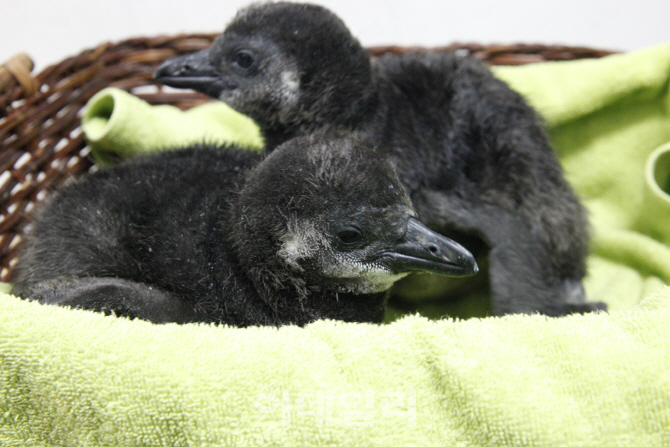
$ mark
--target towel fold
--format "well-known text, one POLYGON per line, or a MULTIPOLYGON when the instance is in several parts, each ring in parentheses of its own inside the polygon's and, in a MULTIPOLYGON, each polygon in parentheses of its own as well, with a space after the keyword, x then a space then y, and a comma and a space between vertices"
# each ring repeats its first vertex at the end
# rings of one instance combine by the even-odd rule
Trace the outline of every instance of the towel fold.
POLYGON ((99 92, 90 99, 82 118, 82 128, 96 161, 101 164, 108 164, 112 159, 111 154, 122 157, 128 157, 138 154, 157 151, 197 143, 234 143, 256 150, 263 149, 263 142, 258 127, 251 119, 235 111, 222 102, 215 101, 183 111, 173 106, 166 105, 152 106, 146 102, 122 90, 115 88, 108 88, 99 92))
POLYGON ((636 225, 653 238, 669 246, 670 243, 670 142, 657 149, 648 156, 645 166, 645 185, 643 203, 636 225))
POLYGON ((593 238, 586 289, 590 299, 609 302, 612 312, 556 318, 520 315, 459 321, 407 316, 386 326, 322 321, 300 328, 234 328, 200 325, 157 325, 38 304, 0 294, 0 446, 289 445, 532 446, 670 445, 670 287, 669 216, 670 142, 670 44, 646 50, 597 60, 495 68, 496 74, 525 95, 549 122, 551 138, 572 184, 588 208, 593 222, 593 238))

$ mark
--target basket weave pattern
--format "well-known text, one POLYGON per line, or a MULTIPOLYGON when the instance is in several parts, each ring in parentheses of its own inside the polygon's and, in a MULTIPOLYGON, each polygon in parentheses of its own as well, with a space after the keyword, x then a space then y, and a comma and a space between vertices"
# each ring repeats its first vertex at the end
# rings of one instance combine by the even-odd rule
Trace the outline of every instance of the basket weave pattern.
MULTIPOLYGON (((30 215, 36 204, 44 200, 47 194, 70 178, 87 171, 93 166, 80 126, 80 119, 83 107, 94 94, 106 87, 117 87, 130 92, 152 104, 171 104, 184 110, 210 100, 202 94, 174 90, 155 84, 151 74, 162 61, 175 56, 202 50, 210 45, 216 34, 190 34, 184 35, 129 39, 115 44, 106 43, 64 60, 43 70, 30 82, 23 77, 9 76, 0 85, 0 281, 11 281, 13 268, 30 215)), ((612 52, 583 48, 537 45, 500 45, 455 44, 429 50, 434 51, 459 51, 485 61, 492 65, 516 65, 538 62, 601 57, 612 52)), ((426 51, 426 48, 388 46, 368 49, 373 56, 410 51, 426 51)), ((10 75, 17 72, 7 62, 4 66, 10 75)))

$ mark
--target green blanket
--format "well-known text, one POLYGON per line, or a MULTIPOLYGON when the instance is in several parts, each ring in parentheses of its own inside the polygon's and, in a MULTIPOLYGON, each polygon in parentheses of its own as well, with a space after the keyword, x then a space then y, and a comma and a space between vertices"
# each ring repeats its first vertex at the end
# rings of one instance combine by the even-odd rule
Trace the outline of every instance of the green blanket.
POLYGON ((6 295, 0 297, 0 446, 89 445, 291 445, 378 445, 382 446, 507 445, 670 445, 670 287, 669 228, 663 224, 669 212, 670 146, 657 149, 670 140, 670 44, 638 52, 598 60, 497 68, 495 73, 524 94, 549 122, 551 136, 571 182, 588 207, 593 221, 593 240, 586 288, 590 299, 608 301, 613 312, 552 319, 534 316, 434 321, 412 315, 382 326, 324 321, 301 328, 233 328, 198 325, 155 325, 22 301, 6 295))

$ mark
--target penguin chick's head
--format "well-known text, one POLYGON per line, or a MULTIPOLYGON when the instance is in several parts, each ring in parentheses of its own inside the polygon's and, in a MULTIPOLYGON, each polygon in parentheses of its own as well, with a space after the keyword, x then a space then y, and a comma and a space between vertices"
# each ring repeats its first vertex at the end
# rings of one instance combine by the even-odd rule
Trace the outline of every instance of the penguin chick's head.
POLYGON ((419 222, 391 163, 364 141, 349 137, 323 138, 311 136, 291 140, 281 146, 264 160, 247 179, 240 193, 236 227, 240 232, 237 241, 241 259, 247 268, 257 275, 256 283, 276 288, 295 287, 301 295, 329 291, 359 294, 377 293, 387 290, 396 281, 410 272, 421 271, 457 276, 473 274, 477 269, 473 256, 457 243, 430 230, 419 222))
POLYGON ((264 129, 281 129, 290 131, 309 124, 314 126, 332 123, 333 119, 346 119, 356 106, 365 102, 364 93, 371 80, 369 55, 352 35, 341 20, 327 9, 316 5, 279 2, 255 4, 239 11, 223 33, 217 37, 210 48, 197 53, 170 59, 159 67, 154 76, 159 82, 175 87, 190 88, 222 100, 240 112, 249 115, 264 129))

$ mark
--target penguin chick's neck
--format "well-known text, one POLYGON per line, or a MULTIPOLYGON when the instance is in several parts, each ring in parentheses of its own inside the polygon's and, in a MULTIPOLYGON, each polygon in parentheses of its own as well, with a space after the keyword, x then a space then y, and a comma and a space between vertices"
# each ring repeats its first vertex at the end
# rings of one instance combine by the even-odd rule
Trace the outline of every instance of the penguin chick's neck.
POLYGON ((228 227, 240 272, 248 277, 255 288, 253 294, 257 296, 254 301, 260 300, 268 315, 268 320, 280 325, 288 322, 301 326, 320 319, 335 319, 351 322, 383 322, 389 293, 386 286, 381 292, 378 288, 367 288, 371 291, 365 294, 360 287, 344 287, 335 280, 310 275, 302 267, 288 263, 285 258, 281 256, 282 244, 271 231, 257 227, 258 215, 250 216, 245 213, 245 207, 238 204, 234 208, 228 227))
POLYGON ((377 81, 371 71, 364 70, 365 75, 359 78, 348 77, 342 80, 340 85, 328 85, 324 88, 324 83, 333 83, 333 79, 324 78, 309 81, 300 87, 300 100, 296 107, 294 119, 288 122, 266 121, 267 114, 252 117, 260 126, 267 152, 273 150, 282 143, 297 136, 306 135, 318 130, 323 131, 324 129, 358 131, 362 130, 378 115, 380 103, 378 90, 376 87, 377 81))

